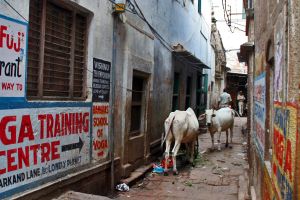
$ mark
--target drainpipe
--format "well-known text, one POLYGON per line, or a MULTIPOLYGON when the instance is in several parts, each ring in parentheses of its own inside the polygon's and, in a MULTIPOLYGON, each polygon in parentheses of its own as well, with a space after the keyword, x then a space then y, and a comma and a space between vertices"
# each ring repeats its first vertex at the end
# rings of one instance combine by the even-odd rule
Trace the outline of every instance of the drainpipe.
MULTIPOLYGON (((287 0, 287 8, 286 15, 287 13, 286 25, 287 29, 286 34, 286 38, 285 36, 286 42, 285 50, 286 56, 286 67, 287 71, 285 71, 285 75, 286 81, 288 84, 289 76, 288 78, 289 62, 289 57, 290 57, 288 53, 289 53, 289 37, 291 37, 290 26, 291 28, 292 13, 292 9, 291 0, 287 0)), ((293 179, 294 183, 292 190, 293 190, 293 199, 299 199, 299 186, 298 188, 299 182, 297 177, 296 179, 296 175, 299 174, 299 167, 296 165, 296 167, 294 167, 294 173, 295 175, 293 179)), ((285 91, 286 101, 290 101, 290 99, 288 97, 288 86, 286 86, 285 91)), ((300 158, 297 158, 297 157, 300 151, 298 150, 298 146, 296 149, 295 155, 296 153, 296 158, 294 158, 295 162, 295 163, 299 163, 299 162, 296 161, 300 158)), ((296 145, 300 144, 299 143, 297 139, 296 141, 296 145)), ((295 34, 293 31, 292 34, 295 34)), ((296 123, 299 124, 299 123, 300 122, 296 123)), ((299 127, 296 128, 299 129, 299 127)))
POLYGON ((112 12, 113 20, 113 28, 112 33, 113 31, 112 39, 113 41, 112 54, 111 77, 111 114, 110 131, 111 135, 110 140, 110 144, 111 152, 110 150, 111 166, 111 183, 110 187, 111 191, 111 194, 114 195, 115 176, 114 163, 114 159, 115 159, 114 154, 115 136, 114 138, 115 133, 114 126, 115 115, 114 117, 115 105, 115 82, 116 68, 117 40, 117 27, 119 14, 124 13, 125 11, 126 1, 128 0, 113 0, 114 4, 113 5, 113 14, 112 12))
POLYGON ((110 189, 112 196, 114 193, 115 178, 114 171, 115 173, 114 166, 114 138, 115 140, 114 135, 115 134, 114 127, 114 122, 115 116, 114 118, 115 104, 115 81, 116 61, 116 42, 117 32, 116 34, 117 26, 117 14, 116 16, 114 12, 113 14, 113 28, 112 32, 113 32, 112 38, 113 42, 112 40, 113 45, 112 46, 112 55, 111 74, 111 114, 110 131, 109 131, 111 135, 110 138, 110 148, 111 168, 110 166, 111 172, 110 176, 111 178, 111 182, 110 189))

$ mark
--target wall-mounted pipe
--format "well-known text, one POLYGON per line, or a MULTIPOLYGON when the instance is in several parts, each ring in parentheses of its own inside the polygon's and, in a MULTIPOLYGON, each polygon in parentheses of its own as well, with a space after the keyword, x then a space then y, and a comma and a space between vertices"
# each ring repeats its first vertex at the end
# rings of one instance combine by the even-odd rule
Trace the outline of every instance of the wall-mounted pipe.
POLYGON ((110 191, 113 196, 114 192, 114 187, 115 183, 114 178, 115 180, 114 160, 115 159, 114 154, 114 145, 115 141, 114 134, 114 122, 115 116, 114 118, 115 100, 115 81, 116 61, 116 46, 117 32, 116 34, 117 28, 117 15, 113 13, 113 17, 112 44, 112 55, 111 74, 111 114, 110 120, 111 118, 110 127, 110 153, 111 165, 110 170, 111 168, 111 175, 110 173, 111 180, 110 191))

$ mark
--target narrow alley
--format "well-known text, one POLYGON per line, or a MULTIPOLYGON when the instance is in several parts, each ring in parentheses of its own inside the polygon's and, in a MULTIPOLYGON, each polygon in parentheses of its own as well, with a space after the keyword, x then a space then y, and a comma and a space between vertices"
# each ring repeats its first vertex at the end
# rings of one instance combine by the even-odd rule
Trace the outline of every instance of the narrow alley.
POLYGON ((0 0, 0 200, 91 200, 110 199, 125 200, 129 199, 228 200, 300 200, 300 0, 20 0, 0 0), (233 144, 226 148, 225 131, 234 129, 233 144), (214 134, 214 142, 219 144, 218 133, 222 131, 222 149, 219 145, 212 149, 210 134, 214 134), (170 158, 173 169, 169 170, 163 168, 165 157, 170 158), (199 152, 192 165, 186 163, 193 161, 194 148, 199 152))
POLYGON ((131 186, 129 192, 119 192, 117 199, 121 200, 130 199, 136 200, 145 199, 153 199, 162 200, 169 199, 208 200, 233 200, 248 199, 247 178, 247 171, 248 167, 246 150, 247 144, 247 138, 243 130, 246 126, 246 118, 235 117, 235 124, 232 148, 225 148, 225 143, 226 135, 224 131, 221 136, 222 148, 220 152, 215 150, 211 153, 211 138, 209 133, 201 134, 199 137, 199 147, 200 156, 196 159, 195 166, 187 165, 182 164, 179 170, 179 175, 175 176, 170 171, 169 176, 165 176, 162 174, 152 173, 147 173, 143 179, 137 181, 137 183, 131 186))

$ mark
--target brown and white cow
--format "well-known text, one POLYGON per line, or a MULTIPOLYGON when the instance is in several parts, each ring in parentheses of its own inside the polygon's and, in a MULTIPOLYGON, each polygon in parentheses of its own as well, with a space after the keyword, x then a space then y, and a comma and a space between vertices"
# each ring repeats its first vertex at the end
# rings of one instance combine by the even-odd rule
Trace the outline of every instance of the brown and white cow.
MULTIPOLYGON (((193 162, 194 155, 194 149, 195 141, 198 137, 198 133, 199 125, 198 120, 192 108, 188 108, 186 111, 182 111, 176 110, 175 112, 171 112, 168 117, 165 121, 164 125, 165 129, 165 135, 162 143, 166 142, 165 161, 167 162, 170 155, 169 150, 170 152, 171 142, 175 141, 174 148, 173 146, 172 152, 173 170, 174 174, 178 174, 176 163, 176 157, 180 147, 181 143, 185 143, 187 147, 187 153, 189 154, 189 158, 190 162, 193 162)), ((167 171, 168 162, 165 165, 165 174, 167 171)))

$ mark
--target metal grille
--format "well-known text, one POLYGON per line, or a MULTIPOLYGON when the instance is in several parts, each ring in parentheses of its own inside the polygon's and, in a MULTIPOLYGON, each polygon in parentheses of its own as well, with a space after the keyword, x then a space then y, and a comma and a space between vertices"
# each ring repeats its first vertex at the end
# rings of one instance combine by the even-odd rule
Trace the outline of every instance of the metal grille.
POLYGON ((41 29, 41 19, 42 13, 41 15, 42 7, 42 1, 31 1, 30 4, 30 14, 29 18, 30 24, 29 28, 28 47, 28 53, 27 82, 27 95, 30 96, 37 96, 38 94, 38 88, 39 66, 40 47, 41 29))
POLYGON ((74 85, 73 96, 76 97, 81 97, 82 95, 84 79, 85 69, 84 71, 85 61, 85 51, 86 38, 86 34, 85 30, 87 29, 86 19, 80 15, 76 15, 76 22, 75 41, 75 45, 74 74, 74 85))
POLYGON ((27 93, 29 99, 84 99, 83 94, 85 82, 85 72, 86 30, 87 26, 85 17, 73 10, 72 11, 61 7, 49 1, 31 0, 30 2, 29 45, 28 64, 27 93))

